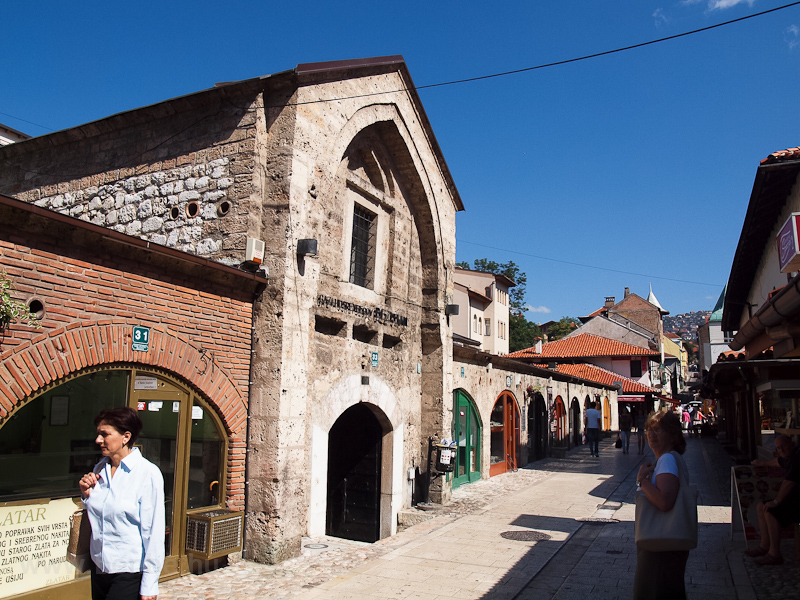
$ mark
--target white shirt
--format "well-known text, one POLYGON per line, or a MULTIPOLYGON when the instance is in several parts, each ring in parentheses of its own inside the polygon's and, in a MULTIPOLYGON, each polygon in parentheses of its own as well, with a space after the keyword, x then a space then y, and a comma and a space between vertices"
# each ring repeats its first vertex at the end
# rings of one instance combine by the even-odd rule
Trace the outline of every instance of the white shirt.
POLYGON ((677 463, 674 455, 670 452, 662 455, 658 460, 654 471, 651 477, 651 481, 655 484, 656 479, 659 474, 666 473, 679 477, 679 472, 677 463))
MULTIPOLYGON (((657 476, 660 474, 665 473, 671 474, 679 478, 680 477, 678 465, 674 455, 670 452, 662 455, 657 462, 653 473, 650 478, 650 481, 655 484, 657 476)), ((641 487, 637 487, 637 491, 641 491, 641 487)))
POLYGON ((98 570, 104 573, 143 573, 140 589, 140 596, 158 595, 158 580, 163 566, 165 554, 165 520, 163 476, 157 467, 142 456, 138 448, 134 448, 128 456, 123 458, 112 479, 110 462, 106 457, 98 463, 94 470, 100 478, 88 497, 83 500, 91 524, 92 534, 90 549, 91 557, 98 570))

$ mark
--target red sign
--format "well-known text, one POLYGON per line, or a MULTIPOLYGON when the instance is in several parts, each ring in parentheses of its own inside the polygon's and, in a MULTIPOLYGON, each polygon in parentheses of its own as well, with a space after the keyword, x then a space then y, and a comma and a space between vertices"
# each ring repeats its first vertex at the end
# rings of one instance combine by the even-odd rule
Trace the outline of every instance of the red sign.
POLYGON ((800 244, 798 238, 798 230, 800 230, 800 213, 792 213, 782 227, 776 238, 780 269, 782 273, 786 273, 799 270, 800 268, 800 244))
POLYGON ((645 395, 618 395, 617 402, 645 402, 645 395))
POLYGON ((142 411, 146 410, 145 404, 147 403, 143 402, 138 402, 137 405, 137 410, 142 411))

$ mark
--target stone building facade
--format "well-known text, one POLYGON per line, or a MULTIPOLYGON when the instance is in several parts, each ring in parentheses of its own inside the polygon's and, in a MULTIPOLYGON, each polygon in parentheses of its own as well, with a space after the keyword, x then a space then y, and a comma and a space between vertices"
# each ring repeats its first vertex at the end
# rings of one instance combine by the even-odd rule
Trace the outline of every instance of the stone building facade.
MULTIPOLYGON (((455 258, 455 214, 464 207, 401 56, 299 66, 291 71, 220 86, 0 148, 0 193, 13 197, 14 210, 44 224, 38 247, 16 238, 9 227, 0 252, 21 300, 44 311, 43 332, 15 325, 2 352, 12 387, 0 387, 0 446, 15 408, 46 398, 48 388, 77 379, 97 385, 123 367, 134 382, 140 369, 147 375, 129 399, 143 398, 146 417, 153 399, 147 386, 169 389, 218 419, 224 440, 202 438, 203 448, 226 443, 225 486, 213 480, 217 505, 245 509, 244 557, 271 564, 298 554, 302 535, 325 534, 372 542, 395 533, 398 512, 429 494, 433 501, 446 501, 456 478, 436 477, 427 491, 429 441, 461 436, 461 407, 472 406, 476 426, 468 479, 521 464, 548 451, 551 431, 561 440, 579 439, 583 397, 605 395, 604 387, 509 361, 486 378, 486 355, 462 355, 454 362, 452 330, 444 308, 453 301, 455 258), (531 400, 537 400, 541 448, 528 450, 526 413, 531 400), (149 324, 152 344, 145 353, 130 346, 136 325, 149 324), (500 433, 502 442, 492 459, 492 435, 500 433), (573 429, 568 429, 568 410, 575 408, 573 429)), ((183 465, 201 478, 210 476, 200 459, 206 452, 187 444, 183 465)), ((193 492, 184 490, 174 496, 176 514, 185 515, 193 492)), ((176 562, 186 555, 179 535, 171 542, 176 562)), ((194 430, 194 412, 180 423, 194 430)))
MULTIPOLYGON (((245 260, 248 239, 265 243, 260 275, 270 278, 253 311, 253 366, 249 377, 245 557, 275 563, 299 552, 301 535, 328 532, 358 539, 375 540, 395 532, 397 510, 412 503, 408 470, 424 469, 428 437, 448 437, 451 427, 452 367, 451 334, 443 311, 452 294, 455 253, 455 213, 464 208, 407 70, 400 56, 362 61, 302 65, 284 73, 220 86, 0 149, 0 192, 33 205, 232 268, 256 272, 258 264, 245 260), (341 506, 344 497, 358 497, 365 506, 341 506), (354 523, 337 521, 337 514, 358 513, 354 523), (344 479, 357 488, 343 492, 344 479), (350 443, 361 435, 364 444, 350 443)), ((437 481, 433 499, 445 498, 450 487, 437 481)))

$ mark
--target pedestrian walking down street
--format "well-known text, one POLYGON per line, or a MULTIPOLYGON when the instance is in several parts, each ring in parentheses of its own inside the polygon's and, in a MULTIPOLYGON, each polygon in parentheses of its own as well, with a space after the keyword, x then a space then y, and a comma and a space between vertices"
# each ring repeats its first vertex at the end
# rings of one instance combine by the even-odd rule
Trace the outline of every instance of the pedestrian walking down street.
POLYGON ((622 442, 622 448, 623 454, 628 454, 630 441, 631 431, 633 420, 629 410, 625 407, 623 407, 620 412, 619 419, 619 424, 622 442))
POLYGON ((584 422, 586 429, 586 433, 587 441, 590 447, 591 456, 599 456, 599 431, 601 418, 601 414, 596 408, 596 403, 592 401, 585 413, 584 422))
POLYGON ((644 454, 646 444, 645 432, 646 414, 644 408, 639 408, 636 410, 635 425, 637 432, 638 455, 644 454))

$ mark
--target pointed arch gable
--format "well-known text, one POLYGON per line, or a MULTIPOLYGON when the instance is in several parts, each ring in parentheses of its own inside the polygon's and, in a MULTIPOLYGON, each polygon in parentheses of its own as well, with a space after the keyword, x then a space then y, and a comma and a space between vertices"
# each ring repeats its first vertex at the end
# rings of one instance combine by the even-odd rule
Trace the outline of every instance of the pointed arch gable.
MULTIPOLYGON (((428 172, 424 155, 396 104, 372 104, 360 108, 351 116, 338 133, 328 152, 320 153, 336 163, 318 166, 324 182, 320 187, 324 195, 333 195, 340 184, 341 163, 351 145, 361 136, 377 135, 390 154, 405 191, 404 197, 417 222, 423 269, 423 287, 426 305, 431 309, 436 309, 438 298, 436 294, 431 295, 428 291, 445 289, 443 235, 440 212, 436 202, 434 175, 428 172)), ((379 167, 381 161, 377 160, 375 164, 379 167)), ((377 181, 380 177, 372 176, 377 181)))

